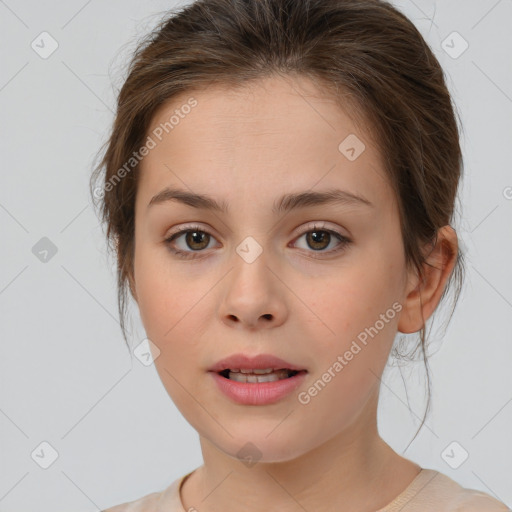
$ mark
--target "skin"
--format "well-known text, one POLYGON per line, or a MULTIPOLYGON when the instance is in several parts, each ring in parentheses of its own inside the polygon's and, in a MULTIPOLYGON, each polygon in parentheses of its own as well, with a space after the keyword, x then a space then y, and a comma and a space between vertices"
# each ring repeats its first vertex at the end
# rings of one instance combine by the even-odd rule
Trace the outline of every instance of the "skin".
POLYGON ((450 225, 442 228, 424 281, 406 267, 396 199, 386 177, 379 150, 344 110, 306 78, 271 77, 235 91, 216 85, 197 92, 183 94, 162 106, 153 119, 148 134, 192 96, 199 102, 143 159, 136 200, 134 274, 129 281, 148 337, 160 352, 154 363, 168 393, 188 422, 199 434, 204 464, 190 475, 180 488, 184 510, 192 506, 203 512, 218 510, 326 511, 343 510, 375 511, 392 501, 417 475, 421 467, 397 454, 379 436, 376 420, 380 380, 397 332, 416 333, 436 308, 455 263, 457 237, 450 225), (261 406, 237 405, 219 391, 207 369, 220 359, 240 351, 251 355, 268 352, 309 370, 303 386, 275 404, 261 406), (365 196, 374 207, 340 204, 311 206, 276 217, 272 212, 272 203, 285 193, 338 188, 365 196), (309 389, 366 328, 374 325, 397 301, 402 308, 306 406, 297 401, 297 393, 309 389), (173 201, 147 207, 152 197, 168 185, 211 196, 229 205, 229 214, 198 209, 173 201), (164 239, 195 222, 211 237, 188 245, 183 234, 172 245, 199 258, 182 260, 173 254, 164 239), (314 222, 338 232, 352 241, 337 252, 339 241, 334 235, 317 250, 307 242, 314 222), (264 252, 250 264, 240 257, 235 248, 249 235, 257 241, 264 252), (349 134, 356 134, 367 148, 352 162, 337 147, 349 134), (247 467, 236 454, 249 441, 262 453, 257 464, 247 467))

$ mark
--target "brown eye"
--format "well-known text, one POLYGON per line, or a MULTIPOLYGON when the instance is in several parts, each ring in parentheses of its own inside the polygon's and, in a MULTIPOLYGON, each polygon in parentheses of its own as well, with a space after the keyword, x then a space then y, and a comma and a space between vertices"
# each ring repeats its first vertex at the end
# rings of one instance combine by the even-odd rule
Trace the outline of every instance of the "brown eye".
MULTIPOLYGON (((178 257, 186 259, 193 259, 208 256, 209 252, 204 250, 209 246, 211 241, 216 239, 211 234, 203 230, 198 226, 192 226, 187 229, 183 229, 177 232, 165 239, 165 243, 170 251, 178 257)), ((305 237, 306 243, 305 249, 311 254, 315 252, 322 256, 336 253, 342 250, 352 242, 348 238, 333 230, 325 229, 320 229, 314 226, 313 228, 299 236, 297 240, 305 237), (334 248, 328 249, 334 240, 339 243, 334 244, 334 248)))
POLYGON ((208 254, 205 250, 215 238, 209 233, 203 230, 198 226, 190 226, 173 234, 164 241, 170 251, 175 255, 181 258, 193 259, 208 254))
POLYGON ((309 246, 313 249, 318 250, 325 249, 329 244, 331 238, 331 234, 329 232, 321 230, 309 231, 311 232, 306 233, 306 240, 309 246))
POLYGON ((345 249, 352 241, 336 231, 328 229, 323 229, 313 225, 308 231, 304 231, 296 240, 294 244, 300 248, 304 249, 312 255, 317 252, 320 255, 315 257, 319 257, 331 255, 345 249), (303 247, 297 242, 303 238, 306 243, 302 243, 303 247))
POLYGON ((190 249, 197 250, 201 250, 207 247, 210 239, 210 235, 206 232, 193 230, 194 231, 186 231, 185 242, 190 249))

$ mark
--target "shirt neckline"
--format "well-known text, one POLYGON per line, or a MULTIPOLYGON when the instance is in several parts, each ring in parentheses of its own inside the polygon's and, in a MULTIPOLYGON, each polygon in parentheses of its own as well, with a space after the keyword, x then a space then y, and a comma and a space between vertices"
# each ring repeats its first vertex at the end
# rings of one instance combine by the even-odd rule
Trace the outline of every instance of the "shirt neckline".
MULTIPOLYGON (((375 512, 394 512, 400 510, 414 497, 436 477, 440 474, 438 471, 426 468, 422 468, 416 476, 404 490, 389 503, 382 508, 379 509, 375 512)), ((175 494, 174 493, 177 508, 177 512, 186 512, 181 497, 181 489, 186 479, 196 471, 196 468, 179 479, 174 486, 175 494)))
POLYGON ((382 508, 379 509, 375 512, 393 512, 401 510, 410 500, 416 496, 435 478, 440 474, 437 470, 422 468, 420 471, 407 487, 396 497, 389 503, 382 508))

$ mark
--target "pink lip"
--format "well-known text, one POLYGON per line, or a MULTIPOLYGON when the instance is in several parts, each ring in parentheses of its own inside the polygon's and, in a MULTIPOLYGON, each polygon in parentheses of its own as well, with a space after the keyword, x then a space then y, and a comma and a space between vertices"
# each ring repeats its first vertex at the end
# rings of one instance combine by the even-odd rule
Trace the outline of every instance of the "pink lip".
POLYGON ((264 405, 274 403, 283 398, 297 388, 304 380, 308 370, 270 354, 260 354, 252 357, 241 353, 232 355, 219 361, 208 370, 212 376, 220 390, 229 398, 238 404, 251 405, 264 405), (241 383, 227 378, 219 373, 227 369, 268 369, 266 368, 281 369, 290 369, 298 372, 297 374, 288 378, 272 382, 254 383, 241 383))
POLYGON ((265 369, 269 368, 278 369, 289 369, 297 371, 306 370, 302 368, 270 354, 261 354, 252 357, 241 353, 230 356, 219 361, 211 367, 208 371, 216 373, 227 369, 265 369))
POLYGON ((238 404, 249 405, 265 405, 277 402, 293 391, 302 384, 307 373, 306 371, 301 371, 293 376, 288 378, 272 382, 254 383, 242 383, 225 378, 221 374, 214 372, 210 372, 220 390, 229 398, 238 404))

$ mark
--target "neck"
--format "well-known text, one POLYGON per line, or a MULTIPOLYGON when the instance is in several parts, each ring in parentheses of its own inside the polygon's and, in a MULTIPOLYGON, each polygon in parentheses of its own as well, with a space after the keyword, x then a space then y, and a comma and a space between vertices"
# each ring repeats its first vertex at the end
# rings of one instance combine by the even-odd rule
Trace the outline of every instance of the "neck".
POLYGON ((420 467, 395 453, 378 435, 376 421, 368 423, 368 418, 361 418, 349 427, 322 444, 291 460, 276 462, 261 462, 248 466, 239 460, 228 455, 204 437, 200 437, 204 464, 188 477, 181 487, 181 500, 186 511, 193 507, 204 512, 216 510, 243 510, 250 512, 272 509, 288 512, 295 512, 300 508, 322 512, 341 510, 357 510, 370 512, 384 507, 403 491, 420 471, 420 467))

